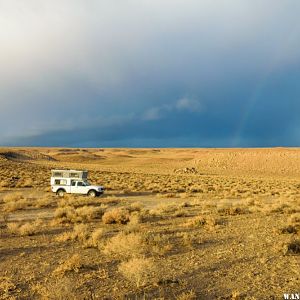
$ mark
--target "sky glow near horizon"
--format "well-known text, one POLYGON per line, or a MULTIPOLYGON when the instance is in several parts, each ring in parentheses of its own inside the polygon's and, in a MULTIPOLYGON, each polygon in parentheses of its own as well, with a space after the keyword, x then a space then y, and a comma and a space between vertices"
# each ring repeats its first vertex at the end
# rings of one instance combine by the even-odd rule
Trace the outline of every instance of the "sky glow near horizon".
POLYGON ((92 1, 76 0, 27 0, 0 0, 0 145, 99 147, 245 147, 300 146, 300 2, 295 0, 243 0, 204 0, 200 1, 192 0, 135 0, 125 1, 109 0, 92 1))

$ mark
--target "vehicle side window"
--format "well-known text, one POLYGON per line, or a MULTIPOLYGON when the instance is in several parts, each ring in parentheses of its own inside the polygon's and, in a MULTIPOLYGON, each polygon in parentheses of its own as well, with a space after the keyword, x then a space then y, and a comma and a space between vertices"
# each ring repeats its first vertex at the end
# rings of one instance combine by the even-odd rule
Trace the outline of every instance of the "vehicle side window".
POLYGON ((83 182, 79 182, 78 181, 77 186, 84 186, 83 182))
POLYGON ((76 181, 72 181, 71 184, 72 186, 76 186, 76 181))
POLYGON ((54 184, 57 185, 67 185, 67 181, 63 179, 55 179, 54 184))
POLYGON ((62 177, 62 173, 60 172, 54 172, 53 175, 53 177, 62 177))
POLYGON ((79 178, 79 174, 77 173, 70 173, 70 177, 77 178, 79 178))

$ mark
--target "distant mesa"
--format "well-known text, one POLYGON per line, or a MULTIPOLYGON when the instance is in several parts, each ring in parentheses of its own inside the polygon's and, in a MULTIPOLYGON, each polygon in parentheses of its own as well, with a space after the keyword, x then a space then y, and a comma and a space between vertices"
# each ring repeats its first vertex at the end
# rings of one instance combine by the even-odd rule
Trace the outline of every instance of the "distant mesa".
POLYGON ((12 160, 16 161, 16 160, 20 161, 37 160, 55 161, 56 160, 52 157, 48 155, 43 154, 37 151, 29 151, 22 150, 18 151, 12 151, 0 152, 0 160, 12 160))
POLYGON ((75 149, 60 149, 54 156, 57 160, 61 161, 76 162, 80 161, 89 162, 97 161, 106 159, 106 156, 101 155, 89 152, 90 151, 83 151, 75 149))

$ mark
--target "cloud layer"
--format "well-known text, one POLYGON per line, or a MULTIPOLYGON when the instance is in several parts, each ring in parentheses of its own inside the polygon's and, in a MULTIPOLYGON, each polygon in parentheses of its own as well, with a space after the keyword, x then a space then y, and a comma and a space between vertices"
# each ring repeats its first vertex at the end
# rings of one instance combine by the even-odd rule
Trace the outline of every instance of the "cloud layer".
POLYGON ((157 0, 100 1, 60 0, 47 1, 29 0, 25 2, 14 0, 0 0, 0 144, 5 145, 90 146, 195 146, 300 146, 300 90, 299 86, 300 44, 300 24, 298 16, 300 5, 297 1, 262 0, 197 1, 167 0, 162 2, 157 0))

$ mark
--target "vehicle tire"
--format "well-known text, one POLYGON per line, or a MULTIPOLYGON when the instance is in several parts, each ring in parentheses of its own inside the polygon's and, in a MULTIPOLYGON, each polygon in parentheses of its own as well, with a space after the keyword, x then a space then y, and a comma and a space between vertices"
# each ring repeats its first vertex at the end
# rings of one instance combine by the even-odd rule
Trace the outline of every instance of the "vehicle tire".
POLYGON ((92 198, 96 197, 97 194, 95 190, 91 190, 88 192, 88 196, 90 197, 94 197, 92 198))
POLYGON ((60 197, 64 197, 65 191, 61 189, 57 191, 56 194, 60 197))

